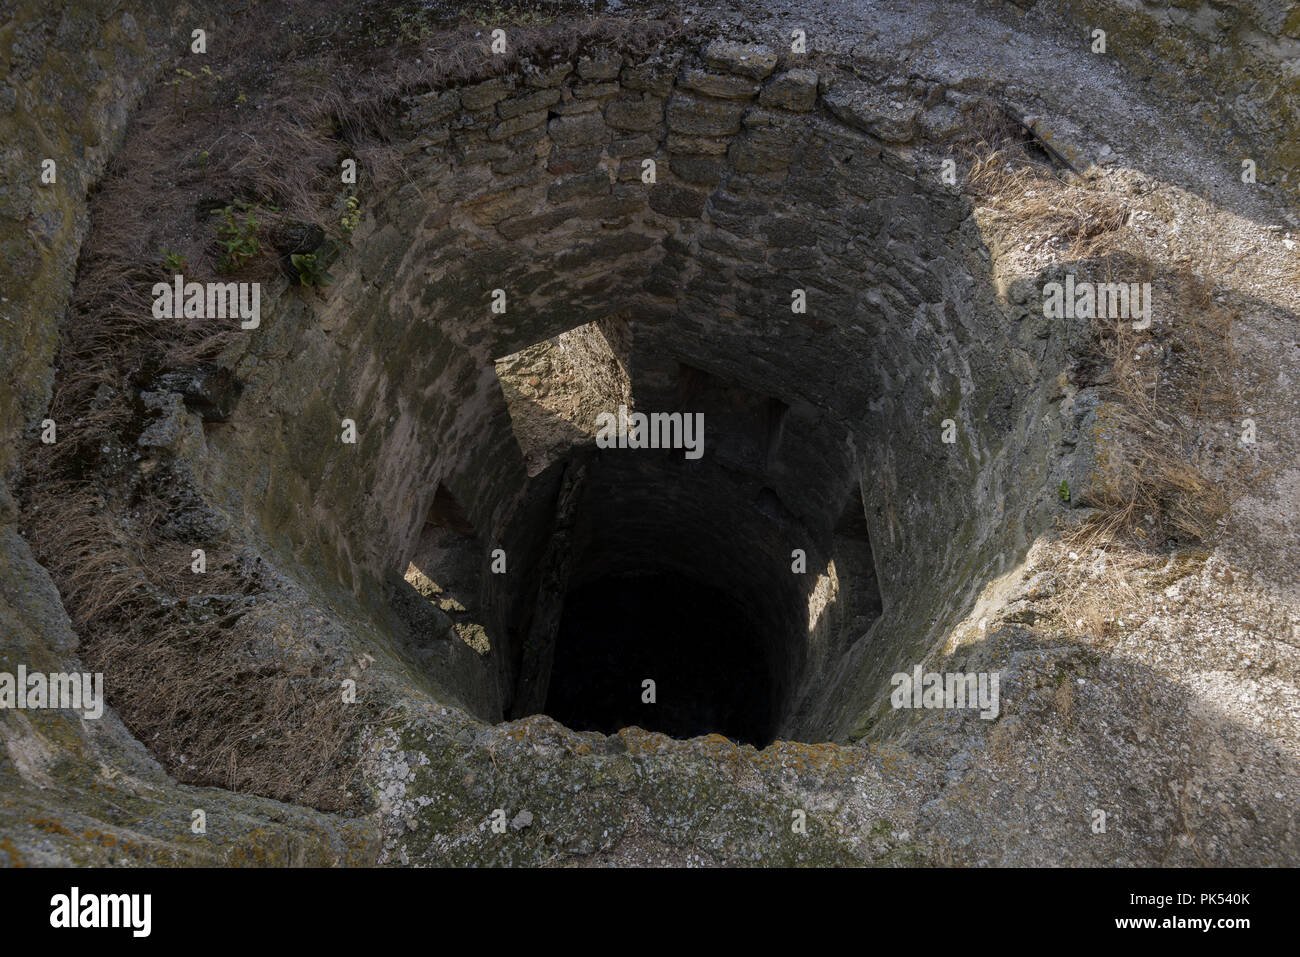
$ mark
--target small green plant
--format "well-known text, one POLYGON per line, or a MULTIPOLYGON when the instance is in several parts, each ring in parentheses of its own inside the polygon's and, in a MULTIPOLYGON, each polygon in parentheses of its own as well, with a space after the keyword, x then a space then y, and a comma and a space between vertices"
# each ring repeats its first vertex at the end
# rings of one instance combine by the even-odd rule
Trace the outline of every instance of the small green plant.
POLYGON ((209 151, 205 150, 201 150, 198 154, 201 172, 206 174, 207 163, 209 158, 209 151))
MULTIPOLYGON (((205 66, 197 74, 182 68, 177 68, 172 79, 164 82, 164 86, 170 86, 173 91, 173 108, 180 110, 179 97, 179 91, 182 84, 186 85, 188 95, 202 92, 206 104, 211 106, 214 101, 217 84, 221 82, 222 78, 220 74, 213 73, 209 67, 205 66)), ((181 111, 183 120, 185 111, 181 111)))
POLYGON ((228 206, 216 211, 221 218, 217 226, 218 243, 222 251, 218 269, 223 272, 234 272, 260 251, 258 232, 259 225, 251 204, 240 200, 236 205, 228 206))
POLYGON ((1064 503, 1069 503, 1071 499, 1071 492, 1067 481, 1062 480, 1057 490, 1060 500, 1064 503))
POLYGON ((504 25, 519 26, 544 25, 553 22, 553 17, 544 15, 522 6, 500 0, 492 0, 487 4, 466 10, 463 15, 478 25, 491 27, 504 25))
POLYGON ((297 272, 298 280, 300 285, 322 287, 332 282, 334 278, 325 268, 316 254, 291 254, 290 260, 297 272))
POLYGON ((404 9, 397 12, 396 16, 398 32, 401 38, 409 42, 419 42, 425 40, 434 35, 436 28, 430 21, 428 13, 423 10, 404 9))
POLYGON ((187 264, 183 257, 178 253, 165 247, 161 247, 159 251, 162 258, 162 262, 165 268, 169 273, 176 274, 183 274, 187 268, 187 264))
POLYGON ((344 235, 350 235, 356 228, 359 223, 360 215, 359 203, 355 196, 349 196, 346 201, 344 209, 339 222, 340 228, 344 235))

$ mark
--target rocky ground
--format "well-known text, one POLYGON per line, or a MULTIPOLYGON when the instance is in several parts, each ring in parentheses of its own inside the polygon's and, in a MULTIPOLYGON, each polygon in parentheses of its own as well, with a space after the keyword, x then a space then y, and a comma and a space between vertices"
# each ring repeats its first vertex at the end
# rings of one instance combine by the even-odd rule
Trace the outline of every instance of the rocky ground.
MULTIPOLYGON (((1062 509, 1060 527, 1044 529, 1021 564, 988 584, 964 621, 923 663, 927 670, 999 672, 1002 704, 996 721, 959 711, 887 711, 862 734, 834 743, 777 742, 759 751, 716 736, 679 741, 631 727, 613 736, 573 732, 542 716, 492 725, 470 717, 448 694, 380 665, 386 708, 359 737, 361 809, 330 813, 250 794, 178 784, 111 711, 100 725, 62 714, 7 712, 0 723, 0 864, 518 864, 567 866, 777 864, 974 865, 1295 865, 1299 860, 1300 658, 1300 224, 1280 194, 1242 184, 1231 132, 1090 51, 1053 13, 1004 4, 812 2, 683 10, 717 35, 743 42, 779 42, 795 22, 808 30, 821 54, 848 57, 865 71, 957 91, 999 79, 1005 100, 1079 170, 1078 188, 1118 201, 1129 213, 1122 242, 1162 267, 1190 269, 1233 316, 1231 381, 1238 400, 1188 422, 1201 467, 1226 490, 1230 508, 1203 542, 1170 539, 1145 544, 1082 535, 1086 509, 1062 509), (192 831, 193 810, 206 810, 207 833, 192 831), (1254 422, 1256 441, 1241 441, 1246 417, 1254 422)), ((5 623, 0 665, 27 662, 79 671, 76 636, 50 576, 14 527, 19 505, 0 487, 0 615, 5 623)), ((264 620, 313 637, 296 655, 363 672, 363 648, 384 645, 364 622, 335 615, 331 596, 285 583, 268 600, 264 620)), ((1004 290, 1070 258, 1049 231, 1013 244, 991 242, 1004 290)), ((523 398, 552 404, 555 417, 576 416, 592 397, 546 386, 554 358, 524 353, 511 367, 523 398)), ((1165 330, 1166 351, 1132 361, 1182 362, 1177 323, 1165 330)), ((1076 423, 1092 405, 1066 388, 1059 414, 1076 423)), ((889 99, 874 123, 917 121, 889 99)), ((559 439, 539 434, 539 472, 559 439)), ((995 236, 997 210, 984 206, 975 219, 995 236)), ((1090 475, 1070 483, 1077 498, 1090 475)))

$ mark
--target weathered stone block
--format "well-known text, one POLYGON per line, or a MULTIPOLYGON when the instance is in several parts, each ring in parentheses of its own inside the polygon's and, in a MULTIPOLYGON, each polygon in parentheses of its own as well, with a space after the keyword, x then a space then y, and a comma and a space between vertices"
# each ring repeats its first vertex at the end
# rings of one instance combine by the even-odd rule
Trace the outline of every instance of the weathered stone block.
POLYGON ((763 173, 786 169, 790 166, 799 137, 795 131, 779 127, 760 127, 748 130, 740 139, 734 140, 729 152, 731 163, 739 173, 763 173))
POLYGON ((598 112, 573 116, 558 117, 550 121, 548 128, 552 140, 558 145, 566 147, 592 145, 603 140, 608 131, 603 118, 598 112))
POLYGON ((762 106, 801 112, 807 112, 815 107, 818 85, 818 76, 816 72, 808 69, 796 69, 777 75, 763 89, 760 96, 760 102, 762 106))
POLYGON ((546 141, 547 131, 545 124, 540 124, 513 135, 503 141, 511 150, 520 150, 536 146, 536 144, 546 141))
POLYGON ((571 207, 564 207, 533 215, 514 217, 497 223, 496 228, 506 239, 515 240, 530 235, 551 230, 561 225, 578 214, 578 209, 571 207))
POLYGON ((617 138, 612 141, 608 148, 609 155, 614 158, 633 157, 646 157, 653 156, 658 150, 658 141, 645 133, 633 136, 617 138))
POLYGON ((585 80, 599 81, 612 80, 616 78, 622 65, 622 57, 616 54, 593 58, 589 57, 581 57, 578 62, 578 71, 579 77, 585 80))
POLYGON ((442 150, 437 148, 449 143, 451 134, 449 128, 444 126, 427 130, 411 140, 411 145, 429 154, 441 154, 442 150))
POLYGON ((664 119, 664 101, 660 97, 645 95, 626 95, 607 103, 605 110, 606 123, 613 128, 643 132, 654 130, 664 119))
POLYGON ((488 134, 489 139, 493 141, 504 140, 518 135, 528 130, 541 127, 546 123, 548 115, 547 110, 543 109, 537 112, 521 114, 500 122, 489 129, 488 134))
POLYGON ((849 125, 869 133, 886 142, 903 143, 911 141, 915 136, 920 111, 917 107, 891 101, 880 94, 870 90, 841 88, 826 95, 824 102, 833 114, 849 125))
POLYGON ((781 111, 769 109, 761 105, 748 110, 742 120, 742 124, 746 129, 761 128, 778 128, 792 130, 799 128, 794 125, 800 121, 781 111))
MULTIPOLYGON (((809 245, 792 246, 772 249, 768 254, 766 259, 770 265, 778 269, 798 271, 803 270, 815 270, 821 268, 825 260, 824 254, 809 245)), ((823 277, 820 281, 823 285, 827 285, 823 277)))
POLYGON ((662 183, 649 190, 649 204, 653 210, 662 214, 675 217, 697 218, 702 214, 707 198, 705 193, 672 184, 662 183))
POLYGON ((456 160, 462 166, 471 166, 477 163, 492 163, 496 160, 503 160, 510 155, 510 148, 503 143, 465 143, 456 150, 456 160))
POLYGON ((500 101, 497 105, 497 113, 503 119, 508 119, 524 113, 545 109, 558 102, 561 97, 560 91, 555 89, 542 89, 522 96, 510 97, 500 101))
POLYGON ((688 136, 670 133, 666 140, 666 147, 670 153, 677 153, 685 155, 722 155, 727 153, 729 140, 688 136))
POLYGON ((756 224, 757 217, 764 215, 768 210, 764 204, 751 200, 739 199, 723 191, 718 191, 709 198, 710 221, 739 237, 756 237, 756 224))
POLYGON ((642 252, 655 245, 655 238, 627 231, 622 231, 562 253, 556 259, 557 267, 564 270, 573 269, 590 262, 608 260, 642 252))
POLYGON ((547 168, 553 173, 561 174, 587 171, 598 165, 601 153, 600 149, 592 148, 580 148, 576 149, 557 149, 552 151, 549 157, 547 168))
POLYGON ((944 139, 961 133, 968 125, 963 115, 951 106, 945 104, 926 111, 920 120, 920 125, 925 131, 927 136, 934 139, 944 139))
POLYGON ((580 100, 576 99, 567 99, 551 107, 551 112, 556 115, 563 116, 595 112, 601 110, 601 104, 599 100, 593 99, 580 100))
POLYGON ((590 100, 610 97, 618 93, 620 88, 616 82, 604 82, 600 83, 577 84, 573 88, 573 96, 579 100, 590 100))
POLYGON ((747 243, 723 230, 708 230, 701 233, 699 243, 701 248, 710 250, 731 259, 753 262, 761 262, 765 260, 764 245, 757 243, 747 243))
POLYGON ((701 157, 679 156, 671 158, 670 165, 672 173, 680 179, 690 183, 713 186, 720 182, 726 170, 726 163, 721 157, 701 157))
POLYGON ((408 122, 417 128, 436 125, 445 121, 460 109, 460 97, 457 91, 438 91, 413 97, 410 102, 408 122))
POLYGON ((548 189, 548 200, 555 203, 561 203, 580 198, 594 198, 608 194, 611 185, 608 172, 602 167, 589 172, 576 174, 557 181, 548 189))
POLYGON ((694 136, 722 136, 734 134, 739 131, 746 106, 742 103, 714 100, 699 99, 678 94, 674 96, 667 106, 667 127, 673 132, 694 136))
POLYGON ((758 94, 760 87, 758 83, 749 79, 732 75, 711 73, 698 69, 688 69, 683 72, 678 81, 678 87, 714 97, 726 99, 748 99, 758 94))
POLYGON ((509 95, 514 87, 514 77, 496 77, 487 81, 463 88, 460 92, 461 103, 464 109, 470 111, 482 110, 492 106, 509 95))
POLYGON ((760 224, 760 233, 771 246, 783 248, 796 247, 815 247, 819 236, 819 225, 816 220, 793 216, 769 217, 760 224))
POLYGON ((529 150, 523 150, 516 152, 492 164, 492 169, 494 173, 506 175, 522 172, 537 163, 541 155, 536 148, 529 150))
POLYGON ((459 171, 438 187, 435 194, 439 202, 451 204, 462 203, 481 191, 490 187, 492 178, 488 167, 482 166, 459 171))
POLYGON ((450 127, 460 133, 479 131, 485 133, 488 127, 496 121, 495 109, 489 108, 475 112, 459 111, 449 122, 450 127))
POLYGON ((667 58, 651 60, 634 66, 630 65, 623 70, 620 79, 621 85, 627 90, 647 92, 662 96, 667 95, 671 90, 681 58, 679 54, 667 58))
POLYGON ((711 43, 705 50, 705 62, 712 68, 760 80, 765 78, 773 72, 777 63, 777 56, 767 45, 745 45, 727 41, 719 40, 711 43))
POLYGON ((472 217, 480 225, 493 225, 503 220, 528 214, 537 203, 538 197, 535 191, 512 191, 488 200, 473 204, 470 208, 472 217))
POLYGON ((639 184, 618 184, 613 187, 609 196, 595 201, 585 206, 583 211, 589 217, 608 220, 632 214, 645 208, 647 200, 647 188, 639 184))
POLYGON ((526 66, 523 72, 525 85, 534 88, 549 88, 558 87, 573 69, 573 65, 567 61, 551 67, 541 68, 531 65, 526 66))

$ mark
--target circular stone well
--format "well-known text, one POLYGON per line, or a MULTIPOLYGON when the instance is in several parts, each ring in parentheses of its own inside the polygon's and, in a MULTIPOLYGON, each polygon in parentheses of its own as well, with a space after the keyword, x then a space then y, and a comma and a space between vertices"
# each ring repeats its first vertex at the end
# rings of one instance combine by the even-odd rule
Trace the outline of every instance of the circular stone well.
MULTIPOLYGON (((769 51, 718 41, 631 59, 613 50, 411 97, 402 121, 407 182, 367 208, 324 300, 278 298, 236 366, 258 425, 210 435, 220 481, 247 488, 247 463, 295 476, 311 490, 311 507, 289 523, 279 517, 301 507, 293 484, 272 477, 256 505, 271 541, 313 563, 365 602, 419 584, 491 650, 484 657, 439 665, 441 685, 487 721, 545 712, 550 699, 576 722, 612 732, 622 720, 694 734, 714 729, 759 744, 778 737, 824 740, 855 731, 889 675, 930 646, 989 571, 1024 544, 1044 497, 1020 479, 1049 446, 1041 413, 1059 355, 1005 319, 967 199, 944 183, 926 154, 925 127, 892 133, 885 117, 922 90, 886 94, 850 79, 783 64, 769 51), (620 409, 704 417, 701 457, 680 450, 598 448, 598 417, 620 409), (728 629, 646 616, 655 599, 674 605, 666 580, 727 605, 728 629), (636 634, 625 660, 648 673, 611 675, 612 686, 573 669, 609 667, 636 634), (333 423, 355 420, 359 444, 339 449, 333 423), (643 680, 657 681, 657 704, 642 702, 643 680), (582 706, 579 692, 620 698, 582 706), (959 440, 941 441, 947 419, 959 440)), ((407 626, 417 651, 448 623, 421 612, 407 626)))
POLYGON ((1295 25, 1252 0, 1192 29, 1156 4, 856 2, 807 7, 719 4, 688 11, 571 0, 479 5, 261 0, 228 10, 206 0, 53 7, 21 0, 14 9, 0 217, 6 223, 0 443, 0 677, 17 669, 104 675, 105 712, 0 707, 0 864, 1265 864, 1296 861, 1295 596, 1296 320, 1294 222, 1275 200, 1294 185, 1287 145, 1263 141, 1296 124, 1284 66, 1295 25), (1046 290, 1069 279, 1143 286, 1148 318, 1052 315, 1046 290), (894 684, 917 671, 1001 681, 989 708, 897 700, 894 684), (159 296, 180 281, 208 284, 195 308, 160 309, 159 296), (1210 86, 1184 82, 1173 61, 1222 63, 1210 86), (1112 47, 1095 55, 1084 31, 1109 20, 1112 47), (256 291, 256 315, 214 307, 256 291), (1263 89, 1267 108, 1220 120, 1263 89))

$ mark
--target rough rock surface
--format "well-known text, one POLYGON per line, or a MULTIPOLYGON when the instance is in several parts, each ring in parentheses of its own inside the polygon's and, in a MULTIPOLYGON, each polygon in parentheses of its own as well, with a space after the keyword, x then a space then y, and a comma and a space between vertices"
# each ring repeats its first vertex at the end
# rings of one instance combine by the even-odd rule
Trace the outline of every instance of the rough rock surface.
MULTIPOLYGON (((1296 646, 1300 614, 1295 257, 1281 239, 1287 214, 1274 193, 1241 184, 1232 137, 1197 118, 1197 110, 1090 53, 1077 22, 1109 22, 1119 61, 1157 64, 1142 31, 1157 31, 1169 51, 1201 50, 1224 84, 1254 76, 1271 90, 1240 130, 1272 185, 1292 190, 1296 90, 1275 66, 1292 56, 1298 24, 1261 1, 1219 19, 1105 3, 1068 5, 1074 33, 1038 5, 861 4, 839 0, 691 13, 711 39, 641 63, 602 53, 415 98, 404 117, 410 181, 369 203, 325 297, 304 299, 283 282, 265 293, 262 327, 222 358, 245 385, 220 432, 205 433, 184 387, 146 391, 142 445, 176 458, 206 521, 230 528, 289 584, 302 654, 351 673, 391 717, 359 742, 370 813, 354 819, 171 780, 111 712, 98 724, 57 712, 0 715, 0 863, 531 864, 1294 864, 1300 857, 1296 646), (727 450, 743 496, 694 502, 689 483, 664 506, 712 535, 769 619, 816 623, 792 659, 780 729, 782 739, 759 751, 715 736, 680 742, 632 727, 610 736, 569 730, 541 715, 505 722, 519 675, 502 644, 516 609, 491 580, 476 590, 486 657, 443 637, 427 648, 384 597, 421 543, 437 488, 448 488, 487 545, 502 538, 527 592, 535 590, 560 475, 524 460, 491 361, 611 315, 611 298, 639 309, 626 352, 634 391, 652 406, 666 403, 683 382, 731 382, 730 401, 779 400, 787 425, 727 450), (1057 384, 1074 357, 1078 328, 1039 329, 1029 291, 1060 265, 1050 253, 1001 242, 980 209, 933 174, 956 132, 993 96, 1054 131, 1052 143, 1145 216, 1164 271, 1194 256, 1223 268, 1215 292, 1243 307, 1236 340, 1259 359, 1247 373, 1268 427, 1256 454, 1272 477, 1238 500, 1229 529, 1208 548, 1135 573, 1126 611, 1097 627, 1074 627, 1059 602, 1086 587, 1095 567, 1048 537, 1058 483, 1082 489, 1095 465, 1079 435, 1097 406, 1057 384), (798 590, 785 573, 790 534, 807 536, 811 568, 847 563, 835 529, 847 497, 865 511, 883 608, 868 630, 828 593, 853 589, 847 575, 798 590), (1000 671, 1003 705, 996 721, 944 711, 890 711, 888 675, 915 662, 931 670, 1000 671), (776 531, 730 537, 753 500, 783 518, 776 531), (510 321, 496 322, 484 307, 484 275, 512 292, 510 321), (811 60, 776 54, 794 14, 809 32, 811 60), (951 451, 933 439, 943 418, 959 422, 962 439, 951 451), (788 307, 795 282, 820 305, 803 318, 788 307), (353 415, 361 444, 341 453, 336 426, 353 415), (194 808, 207 810, 207 835, 189 831, 194 808), (655 185, 640 180, 643 158, 659 160, 655 185)), ((60 192, 6 192, 0 467, 13 473, 47 402, 57 325, 85 224, 85 196, 126 116, 148 30, 175 43, 182 18, 108 5, 95 22, 31 9, 3 29, 13 96, 34 97, 67 69, 36 51, 79 49, 88 29, 119 56, 61 108, 88 117, 89 128, 47 119, 89 163, 60 166, 60 192)), ((0 665, 79 671, 74 635, 53 583, 14 528, 17 507, 0 485, 0 665)), ((5 173, 40 167, 34 139, 15 134, 5 173)), ((615 495, 590 521, 645 533, 615 495)), ((692 560, 650 535, 640 547, 692 560)), ((39 110, 0 115, 16 130, 39 110)))

